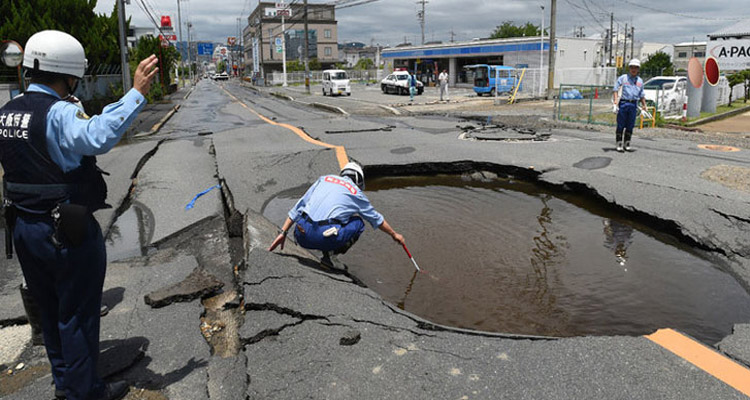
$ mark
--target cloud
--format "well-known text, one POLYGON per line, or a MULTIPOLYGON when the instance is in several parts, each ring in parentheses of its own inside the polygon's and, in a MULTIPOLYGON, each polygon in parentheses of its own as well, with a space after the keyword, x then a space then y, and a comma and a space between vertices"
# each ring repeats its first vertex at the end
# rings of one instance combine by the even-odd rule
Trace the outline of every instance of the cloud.
MULTIPOLYGON (((616 21, 623 30, 625 25, 635 26, 636 41, 674 43, 693 40, 704 41, 707 34, 734 23, 725 18, 732 17, 733 3, 729 0, 682 0, 678 2, 655 2, 647 0, 558 0, 558 35, 571 35, 575 26, 584 26, 584 33, 590 36, 603 33, 602 27, 609 28, 609 13, 614 9, 616 21), (652 7, 673 13, 662 13, 648 10, 643 7, 652 7), (717 21, 697 18, 724 18, 717 21), (689 14, 688 18, 672 14, 689 14)), ((494 0, 433 0, 426 5, 425 39, 449 41, 453 32, 455 40, 460 41, 489 36, 496 26, 505 21, 520 23, 530 22, 537 25, 541 22, 541 5, 545 6, 545 25, 549 26, 549 1, 525 0, 506 1, 494 0)), ((421 31, 417 18, 418 5, 415 0, 381 0, 370 4, 337 10, 339 42, 356 41, 395 45, 406 40, 416 44, 421 41, 421 31)), ((218 2, 214 0, 182 0, 183 24, 189 19, 193 24, 193 37, 199 40, 225 41, 227 36, 235 36, 237 32, 237 19, 244 11, 243 26, 247 16, 258 4, 258 0, 238 0, 218 2)), ((176 26, 177 0, 132 0, 126 11, 136 26, 151 26, 150 22, 135 2, 143 1, 171 17, 176 26)), ((115 0, 100 0, 96 8, 97 12, 110 13, 115 0)), ((309 0, 311 4, 325 1, 309 0)))

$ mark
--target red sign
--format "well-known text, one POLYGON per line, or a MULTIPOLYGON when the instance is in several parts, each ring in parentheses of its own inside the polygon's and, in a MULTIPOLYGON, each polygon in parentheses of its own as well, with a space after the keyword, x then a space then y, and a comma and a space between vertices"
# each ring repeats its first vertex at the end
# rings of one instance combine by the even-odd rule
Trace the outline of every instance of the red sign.
POLYGON ((227 51, 227 49, 225 48, 221 48, 220 52, 222 55, 226 55, 227 51))
POLYGON ((165 35, 159 35, 159 38, 163 41, 167 40, 170 41, 177 41, 177 36, 173 34, 167 34, 165 35))
POLYGON ((348 182, 342 180, 338 178, 332 176, 329 176, 325 177, 325 182, 337 184, 342 186, 349 190, 351 194, 355 195, 357 194, 357 190, 348 182))
POLYGON ((231 45, 235 45, 236 43, 237 38, 235 37, 228 37, 227 40, 227 44, 231 46, 231 45))
POLYGON ((172 27, 171 19, 170 16, 162 16, 161 19, 161 27, 172 27))

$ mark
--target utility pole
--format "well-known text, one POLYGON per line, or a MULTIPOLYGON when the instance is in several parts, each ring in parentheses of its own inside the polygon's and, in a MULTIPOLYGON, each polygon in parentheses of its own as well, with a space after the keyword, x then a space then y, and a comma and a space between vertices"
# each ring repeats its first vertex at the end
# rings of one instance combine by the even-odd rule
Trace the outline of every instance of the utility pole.
POLYGON ((625 64, 627 59, 627 53, 628 33, 628 26, 626 22, 624 33, 625 32, 624 36, 623 55, 623 64, 625 64))
MULTIPOLYGON (((283 80, 282 87, 288 87, 287 78, 286 52, 285 46, 286 48, 285 37, 285 12, 282 12, 281 19, 281 32, 282 54, 283 80)), ((283 9, 286 10, 286 7, 283 9)))
POLYGON ((550 29, 549 48, 548 55, 549 59, 548 64, 549 71, 548 72, 548 76, 547 99, 554 97, 554 75, 555 71, 556 35, 556 0, 551 0, 551 5, 550 10, 551 14, 550 25, 550 29))
POLYGON ((424 45, 425 41, 425 23, 426 19, 425 12, 425 6, 428 2, 428 0, 420 0, 416 2, 418 5, 421 4, 421 11, 418 11, 418 18, 420 22, 421 28, 421 44, 424 45))
POLYGON ((542 15, 541 19, 540 32, 540 62, 538 78, 539 80, 539 96, 541 97, 543 94, 543 85, 542 81, 543 71, 543 54, 544 32, 544 7, 545 6, 541 5, 542 15))
POLYGON ((631 57, 635 58, 634 47, 634 26, 631 26, 631 38, 630 36, 631 42, 631 57))
POLYGON ((305 75, 305 83, 306 93, 309 94, 311 93, 310 84, 309 56, 309 43, 308 20, 308 1, 304 0, 304 36, 305 34, 304 43, 304 53, 305 75))
MULTIPOLYGON (((178 32, 179 36, 178 38, 178 42, 180 45, 181 48, 182 46, 182 40, 183 38, 182 33, 181 14, 180 1, 182 0, 177 0, 178 14, 178 32)), ((181 73, 180 69, 178 69, 178 82, 182 81, 181 80, 180 77, 181 73)), ((180 65, 184 65, 184 63, 182 59, 180 65)), ((182 55, 182 53, 179 54, 182 55)))
POLYGON ((123 92, 129 91, 131 87, 131 81, 127 56, 126 29, 125 9, 123 0, 117 0, 119 35, 121 61, 122 77, 123 92))
MULTIPOLYGON (((616 61, 619 56, 619 31, 620 27, 618 22, 615 35, 615 52, 614 50, 615 56, 615 65, 617 68, 617 63, 616 61)), ((623 63, 624 65, 624 61, 623 59, 623 63)))
POLYGON ((454 31, 452 30, 449 32, 451 36, 450 42, 453 43, 454 41, 454 39, 456 35, 454 31))
POLYGON ((610 22, 609 37, 609 46, 608 61, 607 65, 610 66, 612 65, 612 53, 613 45, 612 41, 614 34, 614 17, 612 12, 611 14, 610 22))
POLYGON ((192 85, 194 81, 192 66, 191 48, 190 44, 191 40, 191 33, 192 23, 188 21, 187 25, 188 33, 187 47, 188 69, 188 76, 192 85))

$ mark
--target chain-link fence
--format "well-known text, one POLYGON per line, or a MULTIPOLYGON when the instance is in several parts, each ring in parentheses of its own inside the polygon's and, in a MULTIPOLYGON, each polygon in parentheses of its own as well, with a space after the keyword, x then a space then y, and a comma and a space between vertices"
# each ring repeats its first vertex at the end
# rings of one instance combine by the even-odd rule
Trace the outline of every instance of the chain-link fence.
POLYGON ((608 125, 612 125, 616 124, 616 115, 613 111, 612 96, 612 85, 577 85, 561 84, 558 92, 558 96, 555 106, 555 117, 559 120, 592 124, 608 125))

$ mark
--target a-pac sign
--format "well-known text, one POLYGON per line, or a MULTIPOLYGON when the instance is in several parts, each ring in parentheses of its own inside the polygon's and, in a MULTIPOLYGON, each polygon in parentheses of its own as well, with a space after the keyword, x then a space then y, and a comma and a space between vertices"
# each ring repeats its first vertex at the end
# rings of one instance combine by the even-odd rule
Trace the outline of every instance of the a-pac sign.
POLYGON ((750 68, 750 40, 725 40, 721 41, 709 41, 707 45, 707 54, 717 59, 719 66, 722 70, 742 70, 750 68))

